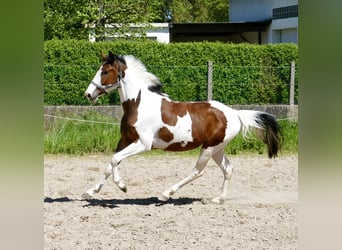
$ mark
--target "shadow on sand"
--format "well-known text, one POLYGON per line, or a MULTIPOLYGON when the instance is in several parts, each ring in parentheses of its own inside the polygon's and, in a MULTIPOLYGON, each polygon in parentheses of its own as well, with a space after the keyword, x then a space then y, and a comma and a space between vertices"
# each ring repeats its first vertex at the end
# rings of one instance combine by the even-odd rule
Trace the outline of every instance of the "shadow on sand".
POLYGON ((124 199, 91 199, 87 200, 83 199, 71 199, 67 197, 54 198, 46 197, 44 199, 44 203, 53 203, 57 202, 58 203, 70 202, 81 201, 85 201, 89 203, 82 206, 87 207, 98 206, 102 207, 115 208, 120 206, 118 205, 137 205, 146 206, 151 205, 160 206, 170 204, 177 206, 182 205, 186 205, 191 204, 198 201, 202 200, 198 198, 184 198, 170 199, 166 202, 159 201, 157 197, 144 198, 124 199))

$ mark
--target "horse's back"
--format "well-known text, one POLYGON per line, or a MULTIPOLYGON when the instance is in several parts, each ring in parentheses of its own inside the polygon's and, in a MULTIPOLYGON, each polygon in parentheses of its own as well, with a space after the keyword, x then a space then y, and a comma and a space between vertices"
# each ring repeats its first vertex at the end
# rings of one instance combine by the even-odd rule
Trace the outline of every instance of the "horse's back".
POLYGON ((153 145, 154 147, 174 151, 182 151, 192 149, 196 147, 201 146, 205 148, 217 145, 223 143, 237 134, 240 129, 240 125, 236 111, 225 105, 219 102, 214 101, 192 102, 176 102, 166 99, 162 99, 161 112, 161 119, 162 123, 156 135, 153 145))

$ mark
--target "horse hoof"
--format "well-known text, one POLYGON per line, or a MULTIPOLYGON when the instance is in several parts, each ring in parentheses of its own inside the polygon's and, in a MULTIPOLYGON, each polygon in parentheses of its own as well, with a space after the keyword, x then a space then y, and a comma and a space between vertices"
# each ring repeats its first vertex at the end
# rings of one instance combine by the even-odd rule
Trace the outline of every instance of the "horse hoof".
POLYGON ((220 197, 216 197, 212 199, 211 198, 211 202, 217 204, 222 204, 226 201, 222 198, 220 197))
POLYGON ((86 193, 83 193, 81 197, 86 200, 92 199, 93 198, 92 195, 88 194, 90 193, 84 192, 86 193))
POLYGON ((125 184, 126 183, 121 182, 120 183, 116 183, 120 190, 124 192, 125 194, 127 192, 127 188, 125 184))
POLYGON ((212 203, 211 200, 212 199, 206 198, 202 198, 201 201, 202 204, 206 205, 212 203))
POLYGON ((164 194, 160 194, 158 197, 158 200, 164 202, 168 201, 169 197, 168 196, 164 194))
POLYGON ((127 187, 125 186, 121 188, 120 189, 125 193, 127 193, 127 187))
POLYGON ((222 204, 226 201, 220 197, 216 197, 211 199, 209 198, 202 198, 201 202, 203 202, 201 203, 205 205, 208 204, 222 204))

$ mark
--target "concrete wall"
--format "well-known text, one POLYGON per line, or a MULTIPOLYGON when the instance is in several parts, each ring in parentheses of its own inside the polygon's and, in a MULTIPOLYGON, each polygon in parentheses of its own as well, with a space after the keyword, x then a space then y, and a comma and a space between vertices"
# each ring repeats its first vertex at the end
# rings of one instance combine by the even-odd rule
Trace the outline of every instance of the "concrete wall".
MULTIPOLYGON (((120 121, 123 113, 121 106, 44 106, 44 127, 47 128, 53 125, 58 118, 59 117, 71 118, 80 115, 85 114, 89 112, 95 112, 113 117, 115 121, 120 121)), ((291 118, 298 119, 298 105, 242 105, 231 105, 232 108, 239 110, 243 109, 264 111, 275 115, 277 119, 286 118, 291 118)))
POLYGON ((297 120, 298 118, 298 105, 232 105, 229 107, 231 107, 238 110, 253 110, 264 111, 274 115, 277 119, 289 118, 297 120))

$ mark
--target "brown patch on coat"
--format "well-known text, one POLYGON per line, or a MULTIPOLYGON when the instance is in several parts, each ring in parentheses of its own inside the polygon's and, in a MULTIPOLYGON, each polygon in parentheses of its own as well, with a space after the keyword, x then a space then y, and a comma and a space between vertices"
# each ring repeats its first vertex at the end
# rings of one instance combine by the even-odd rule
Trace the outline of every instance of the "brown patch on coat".
POLYGON ((121 131, 121 137, 117 146, 116 153, 139 139, 139 136, 134 126, 134 125, 137 121, 138 113, 138 109, 141 99, 141 91, 139 91, 139 93, 136 99, 130 99, 122 103, 123 110, 124 112, 123 116, 121 120, 120 133, 121 131))
POLYGON ((192 123, 192 135, 193 141, 186 144, 182 141, 171 144, 164 150, 173 151, 184 151, 193 149, 200 146, 206 148, 217 145, 224 141, 226 126, 227 128, 227 121, 223 112, 216 108, 211 106, 210 102, 175 102, 162 99, 161 112, 161 117, 163 122, 168 125, 173 126, 177 125, 177 116, 182 117, 189 113, 192 123))
POLYGON ((168 142, 172 141, 174 137, 173 135, 169 129, 165 127, 162 127, 158 132, 158 137, 163 140, 163 141, 168 142))
POLYGON ((187 109, 187 103, 183 102, 170 102, 163 98, 162 100, 161 109, 161 113, 162 121, 166 124, 170 125, 171 126, 175 126, 177 122, 177 116, 178 116, 182 117, 186 115, 187 109))
POLYGON ((194 149, 202 145, 202 143, 198 141, 193 141, 195 142, 187 142, 187 143, 184 147, 184 142, 181 142, 173 143, 166 148, 165 151, 171 151, 175 152, 180 151, 186 151, 194 149))

